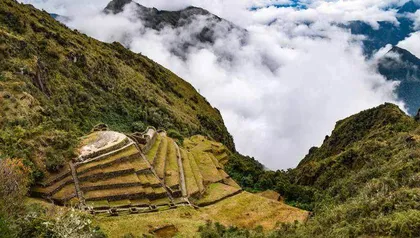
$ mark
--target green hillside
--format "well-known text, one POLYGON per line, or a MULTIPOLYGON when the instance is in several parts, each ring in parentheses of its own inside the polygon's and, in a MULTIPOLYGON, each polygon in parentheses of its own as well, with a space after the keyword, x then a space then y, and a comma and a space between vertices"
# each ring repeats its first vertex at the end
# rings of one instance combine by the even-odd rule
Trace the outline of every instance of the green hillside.
MULTIPOLYGON (((396 106, 392 104, 385 104, 378 107, 364 111, 338 122, 331 135, 326 137, 321 147, 313 147, 297 168, 286 171, 261 171, 258 163, 249 158, 245 160, 233 159, 229 162, 236 173, 246 176, 252 175, 248 181, 248 188, 257 189, 266 186, 271 186, 283 195, 288 203, 295 204, 312 210, 312 216, 306 224, 290 225, 284 225, 269 237, 418 237, 420 228, 420 123, 408 116, 396 106)), ((219 234, 229 233, 233 237, 246 231, 236 231, 231 233, 227 229, 219 234)), ((214 227, 207 227, 206 232, 214 232, 214 227)))
POLYGON ((77 138, 86 133, 97 123, 106 123, 111 129, 124 132, 142 131, 146 125, 152 125, 158 128, 175 129, 185 136, 200 134, 207 135, 234 150, 233 140, 225 127, 219 111, 211 106, 192 86, 161 66, 144 56, 133 53, 117 43, 109 44, 100 42, 76 31, 71 30, 55 20, 46 12, 42 12, 29 5, 20 4, 12 0, 2 0, 0 4, 0 158, 10 157, 30 159, 39 168, 45 172, 44 165, 51 171, 57 170, 65 160, 74 157, 73 149, 77 143, 77 138))
POLYGON ((396 105, 386 104, 373 109, 367 110, 338 122, 331 136, 326 138, 321 148, 312 148, 307 156, 291 174, 292 179, 296 184, 310 186, 315 189, 314 204, 314 219, 298 231, 299 236, 306 235, 329 237, 358 237, 362 235, 412 237, 418 236, 420 229, 420 188, 420 124, 400 110, 396 105))

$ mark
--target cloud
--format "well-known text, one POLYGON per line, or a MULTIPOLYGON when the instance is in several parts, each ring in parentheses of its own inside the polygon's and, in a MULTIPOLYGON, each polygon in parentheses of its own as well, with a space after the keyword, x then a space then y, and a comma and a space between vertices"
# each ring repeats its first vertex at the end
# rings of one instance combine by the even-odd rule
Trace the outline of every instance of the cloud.
POLYGON ((306 1, 308 9, 299 11, 292 8, 267 7, 254 11, 248 10, 254 6, 267 6, 285 1, 253 0, 179 0, 175 1, 151 0, 138 1, 145 5, 166 9, 177 9, 190 5, 203 7, 247 29, 246 37, 239 31, 227 31, 223 24, 215 27, 218 37, 214 44, 198 42, 194 35, 213 20, 207 17, 197 17, 194 22, 179 29, 166 28, 160 32, 144 28, 142 22, 133 18, 133 5, 129 6, 122 14, 115 16, 101 14, 98 9, 102 9, 106 5, 105 1, 94 0, 95 6, 80 0, 51 0, 35 4, 52 12, 65 12, 74 19, 66 24, 103 41, 120 41, 135 52, 140 52, 170 69, 191 83, 215 106, 220 109, 229 131, 233 134, 237 148, 241 153, 253 156, 271 169, 295 167, 312 145, 319 145, 334 126, 336 121, 365 109, 376 106, 384 102, 398 102, 393 92, 395 85, 376 73, 375 69, 363 56, 360 42, 347 31, 336 27, 334 23, 362 19, 373 24, 380 20, 395 21, 395 10, 382 10, 391 4, 400 4, 401 1, 361 0, 328 2, 320 1, 306 1), (180 57, 173 53, 175 49, 184 50, 184 56, 180 57), (182 47, 186 41, 192 45, 186 51, 182 47), (76 11, 84 5, 88 10, 76 11))
POLYGON ((409 51, 413 54, 418 58, 420 58, 420 31, 413 33, 408 37, 402 41, 398 43, 398 46, 405 49, 409 51))

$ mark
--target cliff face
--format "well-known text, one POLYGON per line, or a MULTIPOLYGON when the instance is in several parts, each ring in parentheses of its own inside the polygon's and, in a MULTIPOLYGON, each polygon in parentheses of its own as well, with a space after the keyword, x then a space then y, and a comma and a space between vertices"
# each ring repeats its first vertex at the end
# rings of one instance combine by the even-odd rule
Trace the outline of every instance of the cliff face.
POLYGON ((31 6, 20 4, 12 0, 0 1, 0 157, 21 157, 29 159, 38 167, 52 167, 73 156, 73 148, 77 143, 77 138, 89 130, 97 123, 107 123, 111 129, 125 132, 142 131, 146 124, 169 129, 175 129, 185 136, 200 134, 207 135, 234 150, 233 140, 225 126, 219 111, 211 106, 191 85, 148 58, 131 52, 118 43, 106 44, 69 29, 52 18, 48 13, 39 11, 31 6))

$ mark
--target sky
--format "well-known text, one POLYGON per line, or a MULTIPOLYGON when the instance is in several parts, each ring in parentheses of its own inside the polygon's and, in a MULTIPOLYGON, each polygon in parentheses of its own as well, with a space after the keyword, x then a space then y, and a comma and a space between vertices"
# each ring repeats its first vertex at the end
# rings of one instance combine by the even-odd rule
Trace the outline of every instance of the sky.
MULTIPOLYGON (((214 44, 201 44, 190 37, 213 19, 198 16, 194 22, 179 29, 166 28, 160 32, 145 28, 140 20, 134 17, 134 5, 129 5, 120 15, 106 15, 100 12, 107 4, 108 0, 20 0, 47 11, 71 17, 67 25, 105 42, 119 41, 135 52, 140 52, 171 70, 192 84, 214 106, 220 110, 228 129, 233 136, 239 152, 254 157, 270 169, 285 169, 295 167, 312 146, 320 146, 325 136, 331 133, 337 121, 360 111, 388 102, 396 103, 404 110, 404 105, 393 92, 397 84, 386 80, 376 72, 373 60, 363 57, 361 43, 362 37, 353 35, 336 25, 354 20, 362 20, 377 28, 377 21, 388 21, 397 24, 396 11, 392 7, 407 2, 403 0, 340 0, 336 1, 304 0, 300 1, 304 8, 280 8, 275 5, 294 5, 288 0, 136 0, 139 4, 166 10, 178 10, 191 5, 201 7, 247 30, 246 36, 240 31, 228 31, 226 25, 220 24, 214 28, 218 38, 214 44), (183 57, 174 54, 172 50, 179 49, 185 42, 192 43, 192 47, 183 52, 183 57)), ((398 45, 420 56, 420 34, 415 33, 398 45)), ((411 16, 420 27, 420 10, 411 16)))

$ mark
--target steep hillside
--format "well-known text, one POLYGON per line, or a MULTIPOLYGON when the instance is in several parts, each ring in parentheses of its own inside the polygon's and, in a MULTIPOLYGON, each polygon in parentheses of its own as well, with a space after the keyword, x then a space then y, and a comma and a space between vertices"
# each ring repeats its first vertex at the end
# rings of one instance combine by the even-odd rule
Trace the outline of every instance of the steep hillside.
POLYGON ((161 66, 141 55, 132 53, 118 43, 106 44, 69 29, 52 18, 48 13, 40 11, 31 6, 20 4, 13 0, 5 0, 0 3, 0 157, 19 157, 29 159, 41 170, 35 175, 42 178, 42 172, 60 170, 64 161, 75 156, 73 149, 77 143, 77 138, 90 130, 97 123, 107 123, 111 129, 126 132, 143 131, 146 124, 169 129, 175 129, 185 136, 196 134, 205 134, 235 150, 232 138, 228 133, 218 110, 212 107, 192 86, 161 66))
POLYGON ((412 237, 417 235, 420 228, 419 212, 420 182, 420 124, 400 110, 396 105, 386 104, 373 109, 367 110, 338 122, 331 136, 327 137, 320 148, 312 148, 306 157, 290 175, 296 184, 312 187, 315 191, 313 199, 315 216, 306 226, 302 226, 288 235, 293 236, 339 237, 380 236, 412 237))

